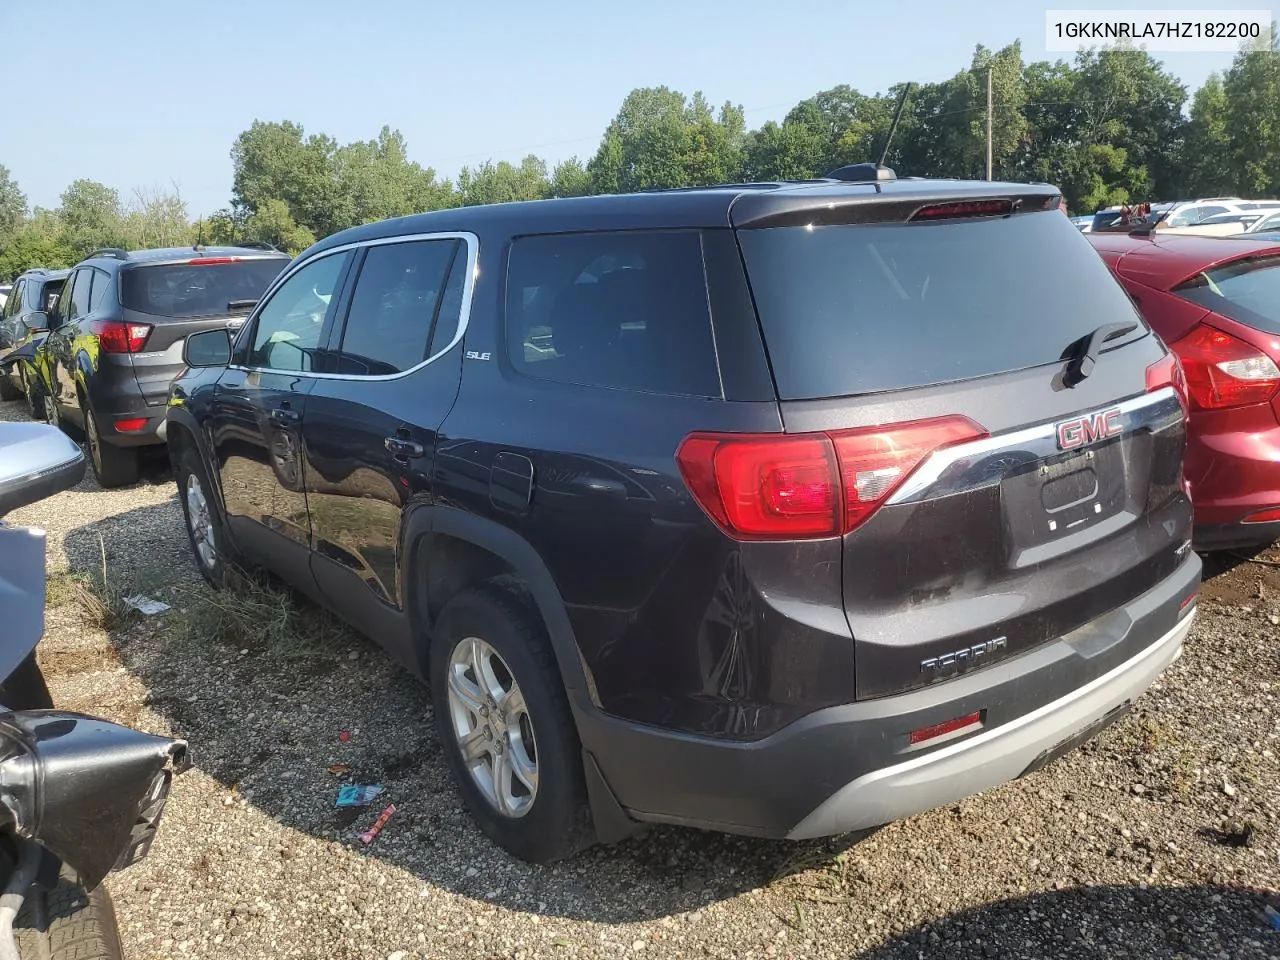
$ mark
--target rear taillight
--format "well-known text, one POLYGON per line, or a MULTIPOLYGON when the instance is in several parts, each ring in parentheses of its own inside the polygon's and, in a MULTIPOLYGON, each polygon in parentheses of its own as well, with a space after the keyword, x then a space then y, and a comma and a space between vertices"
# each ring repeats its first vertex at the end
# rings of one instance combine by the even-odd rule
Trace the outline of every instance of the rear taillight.
POLYGON ((151 324, 127 323, 119 321, 98 321, 91 324, 92 332, 98 336, 99 348, 102 352, 115 354, 138 353, 143 349, 152 329, 151 324))
POLYGON ((1168 387, 1173 387, 1185 411, 1189 409, 1187 386, 1185 374, 1177 355, 1171 352, 1146 368, 1146 391, 1150 393, 1168 387))
POLYGON ((696 433, 684 440, 676 455, 685 483, 706 512, 728 534, 738 540, 797 539, 846 534, 868 519, 933 450, 987 436, 984 430, 965 417, 951 416, 884 426, 826 433, 753 435, 696 433))
POLYGON ((1180 359, 1185 373, 1191 403, 1197 408, 1206 410, 1227 408, 1269 401, 1280 389, 1280 370, 1272 359, 1253 346, 1216 328, 1202 325, 1171 345, 1180 359))

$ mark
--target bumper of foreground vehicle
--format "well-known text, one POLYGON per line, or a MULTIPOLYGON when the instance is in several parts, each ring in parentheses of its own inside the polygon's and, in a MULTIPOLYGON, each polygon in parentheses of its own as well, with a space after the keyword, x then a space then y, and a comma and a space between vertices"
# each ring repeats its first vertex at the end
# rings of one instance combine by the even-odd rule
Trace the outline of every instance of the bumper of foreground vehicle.
POLYGON ((762 741, 729 742, 672 733, 579 711, 579 729, 584 749, 619 806, 637 821, 677 824, 763 837, 805 839, 874 827, 943 805, 1034 771, 1093 736, 1121 714, 1177 658, 1193 620, 1201 567, 1198 556, 1190 554, 1171 576, 1135 600, 1061 638, 1010 659, 913 692, 819 710, 762 741), (911 744, 911 732, 977 713, 983 720, 968 731, 911 744))

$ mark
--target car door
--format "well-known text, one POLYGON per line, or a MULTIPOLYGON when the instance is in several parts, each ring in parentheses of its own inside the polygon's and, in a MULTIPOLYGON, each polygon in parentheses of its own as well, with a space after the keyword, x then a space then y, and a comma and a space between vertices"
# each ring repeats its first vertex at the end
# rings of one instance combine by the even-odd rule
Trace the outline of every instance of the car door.
POLYGON ((58 408, 58 413, 76 425, 83 425, 76 382, 76 366, 75 355, 84 336, 80 326, 89 309, 92 268, 82 267, 75 270, 67 279, 57 312, 57 323, 46 342, 54 401, 58 408))
POLYGON ((309 569, 310 531, 300 450, 302 418, 319 349, 325 343, 352 255, 347 250, 312 258, 274 286, 236 340, 232 363, 213 388, 210 419, 211 443, 230 532, 241 550, 301 589, 312 592, 313 584, 309 569))
POLYGON ((403 596, 401 534, 405 516, 415 501, 430 502, 433 460, 440 426, 456 399, 461 371, 463 307, 474 268, 475 239, 454 234, 399 238, 366 246, 352 270, 355 278, 341 324, 335 324, 331 347, 333 372, 316 379, 303 419, 307 495, 312 525, 312 569, 318 586, 339 613, 378 640, 410 670, 415 667, 403 596))

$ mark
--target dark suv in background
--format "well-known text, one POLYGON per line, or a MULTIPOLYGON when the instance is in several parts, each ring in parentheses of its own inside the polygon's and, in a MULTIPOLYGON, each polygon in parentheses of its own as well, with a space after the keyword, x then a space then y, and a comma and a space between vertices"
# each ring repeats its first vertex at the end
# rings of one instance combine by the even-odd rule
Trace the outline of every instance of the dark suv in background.
POLYGON ((134 251, 104 248, 74 267, 51 321, 51 332, 43 345, 45 376, 42 386, 50 419, 85 435, 95 476, 104 488, 132 483, 138 476, 138 448, 165 442, 165 405, 171 380, 182 370, 182 344, 189 334, 203 330, 235 328, 290 258, 272 248, 202 247, 134 251))
POLYGON ((42 339, 48 330, 49 317, 54 311, 65 280, 70 271, 33 268, 17 277, 0 314, 0 400, 17 400, 25 394, 31 402, 33 414, 39 414, 44 406, 38 394, 31 391, 38 381, 31 358, 5 360, 15 351, 34 340, 42 339))
POLYGON ((363 226, 327 238, 295 259, 234 339, 216 330, 188 339, 188 370, 171 388, 168 442, 198 568, 217 584, 235 562, 262 563, 350 621, 431 685, 442 746, 469 808, 486 833, 519 857, 544 862, 657 821, 770 837, 805 838, 870 828, 1035 771, 1118 717, 1179 654, 1193 618, 1200 576, 1182 475, 1186 404, 1178 366, 1044 185, 903 179, 866 165, 817 182, 757 184, 456 209, 363 226))

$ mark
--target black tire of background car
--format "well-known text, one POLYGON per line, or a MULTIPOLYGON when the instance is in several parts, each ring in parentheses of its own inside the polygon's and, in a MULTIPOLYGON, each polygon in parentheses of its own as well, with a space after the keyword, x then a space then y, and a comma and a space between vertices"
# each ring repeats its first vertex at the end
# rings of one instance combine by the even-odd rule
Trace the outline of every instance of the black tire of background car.
POLYGON ((0 400, 7 401, 11 401, 21 399, 23 395, 22 390, 14 385, 11 378, 10 371, 4 370, 0 375, 0 400))
POLYGON ((41 382, 38 378, 32 379, 24 369, 22 376, 24 393, 27 399, 30 415, 34 420, 43 421, 47 419, 48 414, 45 403, 45 393, 41 382))
POLYGON ((467 590, 447 603, 440 616, 430 647, 430 674, 434 711, 443 751, 467 807, 483 832, 506 851, 525 861, 545 864, 568 857, 594 844, 583 776, 580 743, 552 648, 540 618, 516 594, 493 584, 467 590), (524 695, 537 744, 538 790, 531 809, 519 819, 504 817, 490 806, 465 766, 452 725, 447 690, 449 657, 457 643, 470 636, 484 639, 504 659, 524 695))
POLYGON ((15 931, 20 957, 27 960, 124 960, 115 913, 107 888, 102 884, 89 894, 71 878, 65 866, 56 888, 48 892, 35 886, 30 890, 15 923, 15 931))
POLYGON ((241 557, 230 542, 224 517, 213 493, 213 489, 202 461, 197 451, 186 445, 179 459, 175 478, 194 565, 209 584, 220 589, 228 586, 229 577, 234 569, 245 567, 241 557), (200 558, 192 532, 186 497, 187 477, 193 474, 197 477, 204 492, 215 528, 215 562, 212 569, 206 567, 200 558))
POLYGON ((53 705, 48 688, 33 651, 11 674, 0 683, 0 704, 10 710, 51 709, 53 705))
POLYGON ((96 417, 90 408, 85 403, 85 435, 91 449, 90 459, 94 473, 101 487, 108 489, 126 486, 137 481, 139 474, 139 457, 136 449, 119 447, 105 441, 97 427, 96 417))

